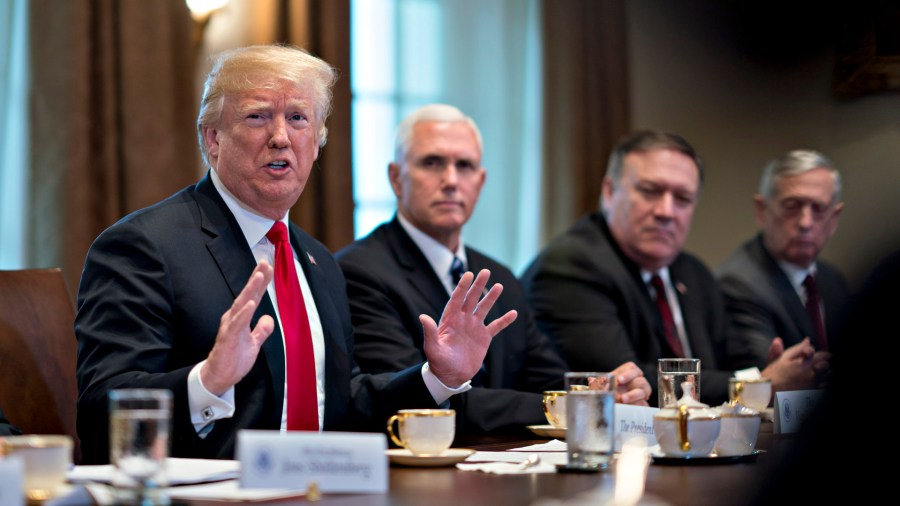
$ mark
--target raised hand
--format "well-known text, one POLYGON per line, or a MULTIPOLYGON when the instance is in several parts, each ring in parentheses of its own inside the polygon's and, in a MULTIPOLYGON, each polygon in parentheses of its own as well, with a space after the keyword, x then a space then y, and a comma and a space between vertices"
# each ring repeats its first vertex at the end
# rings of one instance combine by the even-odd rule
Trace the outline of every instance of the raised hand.
POLYGON ((492 338, 516 319, 517 312, 512 310, 486 325, 484 319, 502 292, 502 285, 496 284, 481 298, 490 277, 490 272, 486 269, 479 272, 477 278, 470 272, 466 272, 453 292, 442 314, 440 323, 436 324, 432 318, 423 314, 419 318, 424 330, 424 351, 431 370, 439 380, 449 387, 454 388, 471 379, 480 369, 492 338))
POLYGON ((258 321, 256 326, 251 330, 250 323, 262 297, 273 277, 274 269, 267 261, 261 261, 253 271, 247 283, 230 308, 222 315, 215 343, 200 371, 200 377, 205 389, 219 397, 237 383, 247 374, 255 362, 259 351, 262 345, 275 328, 272 316, 264 315, 258 321))
POLYGON ((615 395, 617 403, 629 404, 643 406, 648 406, 648 400, 651 394, 652 389, 643 372, 637 365, 632 362, 626 362, 612 371, 616 379, 616 391, 615 395))

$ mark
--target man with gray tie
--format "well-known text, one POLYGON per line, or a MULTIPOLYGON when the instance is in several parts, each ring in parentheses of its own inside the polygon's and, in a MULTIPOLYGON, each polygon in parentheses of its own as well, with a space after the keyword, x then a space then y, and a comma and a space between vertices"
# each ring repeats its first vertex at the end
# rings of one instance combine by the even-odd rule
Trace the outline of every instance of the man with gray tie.
POLYGON ((808 338, 817 351, 816 366, 821 374, 827 371, 829 352, 833 348, 839 309, 850 293, 844 278, 836 268, 817 258, 836 229, 843 206, 841 199, 841 175, 831 161, 819 152, 808 150, 793 150, 768 163, 764 169, 760 182, 759 191, 753 198, 755 213, 760 232, 734 252, 719 268, 717 273, 728 307, 733 315, 739 339, 735 341, 732 353, 745 366, 760 366, 766 362, 770 347, 784 348, 801 342, 808 338))
MULTIPOLYGON (((453 106, 434 104, 419 108, 403 120, 397 129, 394 160, 387 171, 398 204, 395 219, 376 228, 372 233, 336 254, 345 276, 356 340, 355 359, 364 372, 376 373, 402 370, 422 360, 428 350, 419 321, 422 316, 440 314, 461 272, 488 269, 504 289, 493 311, 516 311, 519 318, 493 339, 481 371, 474 377, 471 391, 450 398, 450 405, 458 411, 458 432, 468 434, 521 429, 526 425, 544 423, 540 392, 562 387, 566 365, 547 338, 537 330, 518 281, 507 268, 462 242, 462 229, 474 210, 487 173, 481 165, 482 139, 476 123, 453 106)), ((618 401, 645 405, 651 388, 634 363, 618 366, 618 401)))

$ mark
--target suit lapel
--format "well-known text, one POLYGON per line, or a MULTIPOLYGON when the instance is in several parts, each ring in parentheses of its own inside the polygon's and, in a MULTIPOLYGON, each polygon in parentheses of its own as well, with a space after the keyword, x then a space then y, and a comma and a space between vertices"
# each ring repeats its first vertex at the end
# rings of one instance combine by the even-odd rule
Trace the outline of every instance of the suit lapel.
POLYGON ((691 347, 692 357, 704 360, 714 360, 716 354, 708 346, 711 341, 705 335, 707 331, 704 309, 709 302, 697 299, 703 295, 697 290, 691 290, 694 279, 689 279, 680 268, 679 256, 669 269, 672 284, 675 289, 679 304, 688 341, 691 347))
MULTIPOLYGON (((207 175, 197 186, 198 194, 197 201, 201 216, 201 228, 209 237, 207 248, 235 298, 241 292, 256 265, 256 261, 235 219, 207 175)), ((275 399, 277 400, 279 423, 282 406, 280 400, 284 398, 284 385, 285 381, 283 340, 273 304, 269 296, 265 293, 251 321, 251 327, 255 326, 261 315, 270 315, 275 321, 275 329, 262 348, 267 363, 275 399)))
MULTIPOLYGON (((762 243, 761 234, 753 244, 751 254, 761 260, 758 264, 765 266, 766 272, 764 278, 771 280, 771 287, 780 304, 774 305, 776 311, 785 311, 785 321, 796 323, 798 336, 813 336, 813 329, 804 305, 788 277, 775 260, 765 249, 762 243)), ((796 343, 786 342, 788 346, 796 343)))
POLYGON ((406 276, 410 286, 421 294, 424 300, 428 302, 432 315, 436 315, 435 321, 438 321, 450 296, 424 255, 415 243, 403 229, 396 217, 389 224, 386 235, 388 246, 406 272, 406 276))

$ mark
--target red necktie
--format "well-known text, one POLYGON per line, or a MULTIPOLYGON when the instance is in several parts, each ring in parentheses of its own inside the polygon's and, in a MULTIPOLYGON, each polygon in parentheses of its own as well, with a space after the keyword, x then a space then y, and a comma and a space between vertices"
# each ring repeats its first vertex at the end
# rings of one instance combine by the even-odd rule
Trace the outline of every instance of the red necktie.
POLYGON ((682 346, 678 336, 670 306, 667 300, 666 293, 661 278, 655 274, 651 278, 650 282, 654 289, 655 293, 655 301, 661 317, 665 333, 666 340, 676 358, 684 357, 682 346))
POLYGON ((318 431, 318 407, 315 366, 311 332, 306 308, 295 268, 293 253, 285 224, 276 221, 266 236, 275 246, 274 278, 277 302, 285 348, 287 388, 287 430, 318 431))
POLYGON ((817 288, 817 284, 813 276, 810 274, 806 276, 803 282, 806 292, 806 300, 805 307, 816 334, 815 338, 818 350, 823 351, 827 351, 828 347, 825 329, 821 309, 819 293, 817 288))

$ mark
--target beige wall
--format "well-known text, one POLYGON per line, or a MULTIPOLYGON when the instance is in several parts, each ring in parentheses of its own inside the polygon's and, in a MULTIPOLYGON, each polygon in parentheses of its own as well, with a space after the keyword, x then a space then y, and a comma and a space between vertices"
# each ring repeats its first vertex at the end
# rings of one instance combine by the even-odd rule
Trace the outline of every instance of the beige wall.
POLYGON ((630 78, 632 98, 631 120, 633 128, 662 128, 683 134, 698 150, 707 163, 706 182, 687 247, 713 268, 756 230, 750 201, 764 163, 790 149, 807 148, 822 151, 842 170, 846 208, 839 228, 822 255, 845 271, 853 284, 868 271, 871 260, 900 242, 900 93, 873 95, 850 100, 833 98, 830 79, 835 56, 827 16, 770 9, 782 18, 769 25, 762 7, 751 13, 723 11, 718 2, 631 0, 628 4, 630 78), (778 27, 785 27, 792 36, 777 37, 778 27))

